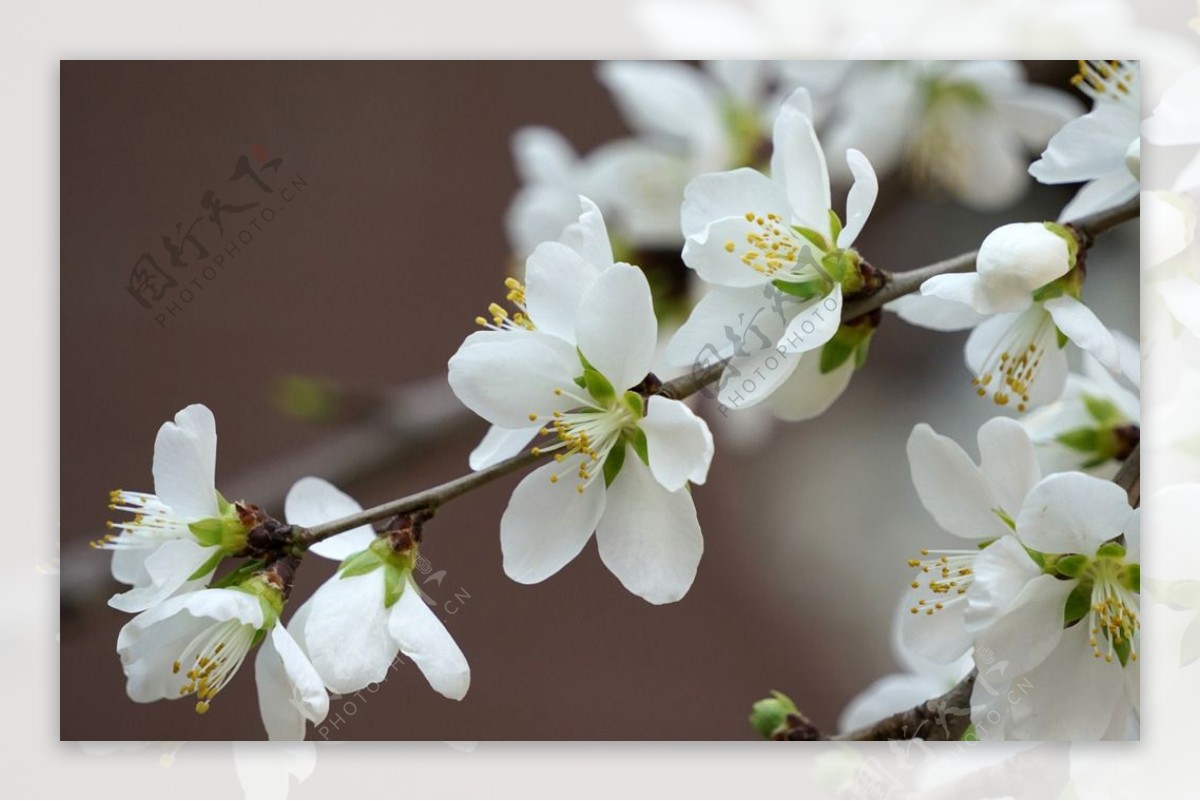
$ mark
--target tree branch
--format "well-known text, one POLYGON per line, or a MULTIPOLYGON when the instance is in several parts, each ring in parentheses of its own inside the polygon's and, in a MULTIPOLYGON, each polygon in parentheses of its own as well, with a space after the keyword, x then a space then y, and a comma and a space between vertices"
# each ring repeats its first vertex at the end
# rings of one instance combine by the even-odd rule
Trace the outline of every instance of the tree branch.
MULTIPOLYGON (((297 530, 294 541, 297 545, 306 546, 356 527, 420 509, 432 509, 468 491, 535 462, 540 458, 531 452, 516 456, 485 469, 468 474, 427 490, 365 510, 359 513, 304 530, 297 530)), ((844 306, 842 316, 844 322, 871 312, 891 301, 917 290, 924 281, 937 275, 973 269, 977 250, 912 270, 896 274, 880 271, 883 278, 882 287, 871 295, 844 306)), ((1140 212, 1140 200, 1136 198, 1121 207, 1093 214, 1070 225, 1076 230, 1082 247, 1089 247, 1095 236, 1137 216, 1140 212)), ((721 361, 665 383, 648 393, 681 401, 719 379, 725 365, 721 361)))

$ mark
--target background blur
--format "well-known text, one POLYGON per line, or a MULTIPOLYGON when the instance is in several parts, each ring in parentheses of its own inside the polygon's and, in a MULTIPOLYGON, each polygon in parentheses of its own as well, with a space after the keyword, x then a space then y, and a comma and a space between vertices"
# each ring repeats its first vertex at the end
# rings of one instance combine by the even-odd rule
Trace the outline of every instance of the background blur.
MULTIPOLYGON (((625 132, 590 63, 63 62, 61 76, 62 740, 237 740, 263 737, 249 664, 202 719, 189 704, 134 705, 126 696, 114 638, 127 617, 103 604, 120 587, 107 577, 108 555, 86 551, 86 542, 102 534, 110 488, 151 489, 150 462, 157 427, 189 402, 206 402, 216 414, 219 437, 217 484, 226 496, 265 504, 279 515, 290 482, 313 470, 355 476, 342 487, 368 506, 460 475, 485 424, 460 412, 444 385, 444 365, 488 303, 499 298, 508 258, 502 216, 518 184, 509 152, 509 135, 524 124, 550 124, 583 151, 625 132), (243 155, 269 186, 276 214, 172 315, 142 308, 126 288, 130 269, 145 251, 180 280, 160 242, 201 214, 200 197, 211 188, 230 206, 268 198, 249 177, 227 181, 243 155), (339 418, 322 423, 299 421, 278 408, 279 382, 292 373, 328 380, 350 393, 339 418), (392 404, 429 423, 416 432, 379 404, 417 381, 392 404), (292 201, 273 200, 294 181, 292 201)), ((518 476, 508 477, 444 507, 427 529, 423 554, 443 576, 425 586, 472 666, 471 693, 459 704, 437 696, 411 666, 399 668, 375 694, 330 702, 329 739, 754 739, 746 720, 750 704, 773 688, 788 693, 822 728, 832 728, 844 703, 894 666, 888 642, 891 619, 909 572, 903 562, 919 547, 949 544, 912 492, 903 445, 913 425, 926 420, 974 452, 974 431, 996 408, 974 397, 962 359, 964 335, 914 330, 889 315, 873 341, 870 360, 832 411, 811 422, 778 426, 766 444, 740 448, 721 436, 708 483, 694 492, 707 547, 694 587, 681 603, 655 608, 625 591, 600 563, 593 544, 553 579, 527 588, 504 577, 497 523, 518 476)), ((879 204, 857 247, 875 266, 901 271, 972 248, 1000 222, 1054 218, 1074 190, 1033 184, 1021 206, 986 216, 934 198, 915 196, 895 177, 882 185, 879 204)), ((1111 327, 1137 334, 1137 228, 1125 226, 1088 257, 1087 302, 1111 327)), ((292 609, 329 575, 332 565, 315 559, 300 570, 292 609)), ((1033 78, 1063 88, 1076 68, 1073 62, 1027 65, 1033 78)), ((224 213, 225 236, 203 240, 214 253, 243 229, 256 210, 224 213)))

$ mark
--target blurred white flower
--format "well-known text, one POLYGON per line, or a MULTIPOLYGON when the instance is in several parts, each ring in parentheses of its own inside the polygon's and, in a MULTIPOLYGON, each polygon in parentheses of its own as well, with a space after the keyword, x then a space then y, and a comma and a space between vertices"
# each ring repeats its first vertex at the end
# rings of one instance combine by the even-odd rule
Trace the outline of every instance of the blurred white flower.
POLYGON ((216 435, 214 415, 206 406, 197 403, 182 410, 171 420, 162 425, 156 438, 152 471, 157 494, 113 490, 109 508, 134 514, 132 521, 107 524, 114 531, 92 545, 113 552, 112 574, 119 581, 133 585, 131 590, 115 595, 108 604, 125 612, 141 612, 178 592, 194 590, 206 585, 222 558, 242 550, 248 530, 235 505, 227 503, 215 488, 216 435))
POLYGON ((1067 377, 1067 362, 1063 347, 1071 340, 1114 373, 1122 368, 1114 336, 1081 300, 1083 273, 1077 267, 1077 242, 1069 230, 1053 223, 1014 223, 997 228, 981 243, 974 273, 938 275, 922 283, 920 296, 910 295, 887 305, 909 323, 940 330, 973 327, 964 351, 978 396, 990 396, 1001 407, 1014 400, 1019 413, 1059 398, 1067 377))
POLYGON ((825 158, 811 121, 811 107, 807 91, 799 89, 788 98, 775 121, 770 179, 751 168, 700 176, 688 185, 683 206, 684 262, 704 280, 715 285, 697 305, 671 342, 663 358, 667 363, 700 367, 723 360, 727 366, 717 398, 732 409, 752 406, 766 399, 794 375, 803 360, 809 381, 794 383, 795 405, 805 410, 827 406, 844 388, 873 326, 845 333, 850 342, 821 353, 820 359, 799 359, 800 355, 823 347, 840 332, 843 286, 850 292, 862 286, 858 254, 851 249, 874 205, 879 186, 869 161, 858 151, 849 151, 846 157, 859 179, 848 195, 846 227, 831 209, 829 178, 825 158), (811 382, 813 375, 828 376, 823 382, 811 382), (757 378, 733 380, 747 372, 757 378))
POLYGON ((523 183, 506 211, 505 224, 511 249, 516 258, 524 259, 541 243, 558 239, 565 228, 577 218, 577 197, 581 195, 591 196, 595 194, 589 162, 577 154, 561 134, 545 126, 530 126, 519 130, 513 135, 512 146, 516 170, 523 183))
POLYGON ((1030 491, 1015 521, 1015 531, 986 547, 974 563, 975 577, 964 622, 974 636, 976 662, 981 671, 1002 663, 1011 691, 1001 700, 978 682, 971 701, 1004 718, 997 729, 978 730, 982 740, 1002 734, 1005 739, 1072 740, 1124 739, 1130 714, 1137 714, 1139 703, 1139 644, 1140 544, 1138 512, 1130 507, 1124 490, 1112 482, 1079 473, 1058 473, 1045 478, 1030 491), (1018 689, 1024 694, 1018 704, 1010 694, 1018 689))
POLYGON ((570 341, 541 330, 521 333, 485 332, 471 335, 449 362, 449 384, 462 402, 494 425, 512 429, 539 422, 541 435, 554 438, 533 452, 554 454, 554 460, 530 473, 518 485, 500 522, 505 573, 523 584, 547 579, 574 558, 595 531, 602 560, 630 591, 655 604, 679 600, 691 586, 704 545, 687 483, 704 483, 714 447, 708 427, 681 402, 653 395, 646 401, 633 389, 647 376, 656 347, 657 327, 646 277, 635 267, 619 263, 602 272, 580 299, 570 341))
POLYGON ((133 618, 120 631, 117 648, 127 680, 127 692, 132 701, 144 703, 196 695, 196 712, 205 713, 218 693, 229 683, 254 646, 262 643, 256 658, 256 679, 261 717, 270 739, 300 740, 304 737, 306 721, 319 723, 328 712, 328 695, 319 677, 300 647, 277 621, 284 603, 281 589, 255 576, 236 587, 205 589, 172 597, 133 618))
POLYGON ((898 646, 902 653, 910 653, 936 664, 955 663, 972 645, 972 637, 963 622, 976 578, 976 562, 991 546, 987 545, 1011 533, 1013 522, 1031 488, 1042 478, 1031 440, 1018 422, 998 416, 985 423, 977 433, 981 461, 977 466, 960 446, 923 423, 914 428, 906 445, 913 483, 921 502, 943 529, 967 541, 967 548, 943 550, 922 549, 922 558, 909 560, 909 565, 918 569, 903 603, 908 612, 898 618, 898 646))
MULTIPOLYGON (((308 655, 324 684, 336 693, 349 694, 385 679, 399 651, 414 661, 435 691, 454 700, 462 700, 470 685, 470 670, 464 654, 434 612, 430 610, 411 576, 417 557, 416 543, 410 539, 401 543, 378 537, 368 524, 319 544, 329 546, 318 555, 341 560, 338 570, 297 611, 288 624, 288 629, 308 655)), ((309 527, 361 511, 361 505, 323 479, 308 477, 296 482, 286 499, 288 521, 309 527)))
MULTIPOLYGON (((968 62, 864 62, 849 73, 823 137, 831 151, 858 147, 882 175, 901 168, 918 186, 945 193, 973 209, 994 210, 1011 206, 1026 192, 1028 156, 1044 147, 1050 136, 1081 111, 1079 104, 1065 92, 1027 83, 1022 67, 1015 62, 998 61, 968 62)), ((833 170, 835 180, 844 183, 851 177, 837 165, 833 170)))
MULTIPOLYGON (((913 656, 906 648, 895 648, 896 655, 903 671, 887 675, 877 680, 853 698, 846 706, 839 717, 838 728, 841 733, 847 733, 866 726, 889 716, 912 708, 946 693, 962 680, 971 670, 973 663, 969 654, 964 654, 956 661, 943 664, 927 662, 913 656)), ((917 736, 924 738, 928 732, 918 732, 917 736)), ((910 614, 905 608, 901 614, 910 614)))
MULTIPOLYGON (((1160 146, 1200 145, 1200 116, 1194 100, 1200 87, 1200 67, 1182 73, 1163 94, 1161 101, 1143 124, 1143 131, 1148 141, 1160 146)), ((1173 188, 1178 191, 1193 192, 1200 187, 1200 153, 1175 176, 1173 188)))
POLYGON ((1138 195, 1140 174, 1140 135, 1141 113, 1140 70, 1137 62, 1115 61, 1080 61, 1080 70, 1071 83, 1093 100, 1093 109, 1085 115, 1071 120, 1053 136, 1041 158, 1029 167, 1029 173, 1043 184, 1088 182, 1060 214, 1060 220, 1070 221, 1123 203, 1138 195))
POLYGON ((1088 354, 1083 355, 1083 373, 1068 374, 1064 391, 1060 399, 1022 417, 1020 421, 1033 439, 1044 473, 1083 470, 1102 478, 1111 478, 1132 447, 1138 443, 1141 420, 1141 404, 1137 394, 1139 355, 1137 344, 1118 332, 1114 332, 1124 372, 1133 386, 1133 392, 1088 354))

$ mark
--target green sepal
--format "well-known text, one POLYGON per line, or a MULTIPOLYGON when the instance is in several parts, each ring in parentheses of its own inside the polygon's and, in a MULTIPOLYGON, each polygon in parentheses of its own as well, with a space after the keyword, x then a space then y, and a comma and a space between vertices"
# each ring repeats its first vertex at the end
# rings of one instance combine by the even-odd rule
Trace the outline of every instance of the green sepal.
POLYGON ((784 293, 806 300, 814 298, 824 294, 827 283, 820 277, 796 282, 777 279, 771 283, 774 287, 784 293))
POLYGON ((1089 415, 1101 425, 1114 425, 1124 422, 1124 418, 1117 406, 1107 399, 1094 397, 1083 393, 1082 399, 1089 415))
POLYGON ((1069 341, 1069 339, 1066 334, 1056 327, 1056 338, 1057 346, 1060 350, 1065 348, 1069 341))
POLYGON ((406 578, 410 571, 393 565, 385 565, 384 581, 385 585, 385 608, 390 608, 400 599, 406 588, 407 583, 406 578))
POLYGON ((828 374, 844 364, 856 352, 856 347, 842 341, 836 336, 829 341, 821 348, 819 369, 821 374, 828 374))
POLYGON ((1140 563, 1132 563, 1124 566, 1119 573, 1117 578, 1120 584, 1134 593, 1140 594, 1140 563))
POLYGON ((1032 561, 1044 572, 1047 568, 1047 564, 1048 560, 1047 555, 1026 546, 1022 545, 1023 548, 1032 561))
POLYGON ((213 588, 224 588, 239 585, 248 579, 256 572, 265 567, 265 561, 260 559, 251 559, 238 567, 225 576, 209 585, 213 588))
POLYGON ((1097 550, 1096 554, 1098 558, 1102 558, 1123 559, 1126 553, 1125 547, 1119 543, 1114 541, 1102 543, 1097 550))
POLYGON ((226 526, 221 518, 207 518, 188 524, 189 530, 200 544, 206 547, 217 546, 221 545, 226 526))
POLYGON ((645 401, 641 395, 636 392, 629 390, 624 393, 623 399, 626 404, 634 413, 638 419, 644 416, 644 409, 645 401))
POLYGON ((1064 607, 1064 625, 1069 625, 1078 621, 1088 614, 1091 608, 1091 599, 1092 587, 1078 582, 1067 597, 1064 607))
POLYGON ((227 500, 220 491, 215 491, 215 493, 218 505, 219 515, 224 516, 234 510, 234 505, 227 500))
MULTIPOLYGON (((1000 538, 994 538, 990 539, 984 540, 977 544, 977 549, 982 550, 996 542, 1000 538)), ((1004 514, 998 510, 992 510, 1002 514, 1004 514)))
POLYGON ((1122 667, 1127 666, 1131 652, 1131 641, 1125 638, 1113 641, 1113 650, 1116 654, 1122 667))
POLYGON ((1089 454, 1096 452, 1100 445, 1100 432, 1093 428, 1076 428, 1057 435, 1054 441, 1074 450, 1089 454))
POLYGON ((573 380, 576 385, 583 389, 586 389, 586 383, 583 374, 575 377, 573 380))
MULTIPOLYGON (((1014 519, 1009 515, 1000 507, 996 507, 991 510, 1010 530, 1015 530, 1016 527, 1014 519)), ((993 540, 987 542, 989 545, 993 540)))
POLYGON ((615 399, 616 393, 610 382, 598 371, 589 367, 584 370, 583 376, 586 390, 597 402, 603 405, 608 405, 615 399))
POLYGON ((1079 242, 1075 235, 1066 227, 1059 223, 1047 221, 1043 223, 1046 229, 1062 238, 1066 242, 1068 249, 1068 259, 1069 269, 1073 269, 1076 265, 1079 246, 1079 242))
POLYGON ((635 452, 644 463, 649 467, 648 443, 645 433, 638 427, 631 436, 629 441, 635 452))
POLYGON ((974 724, 969 724, 960 739, 964 741, 977 741, 978 738, 974 724))
POLYGON ((266 627, 261 629, 256 630, 252 638, 250 648, 252 649, 258 646, 262 643, 266 636, 270 627, 266 627))
POLYGON ((222 551, 218 550, 197 569, 187 580, 192 581, 200 579, 212 572, 219 564, 225 555, 222 551))
POLYGON ((830 222, 830 241, 835 244, 837 242, 843 227, 841 220, 834 210, 830 209, 828 213, 830 222))
POLYGON ((612 448, 605 460, 603 467, 603 474, 606 487, 610 486, 622 468, 625 459, 626 447, 623 441, 612 448))
POLYGON ((871 336, 867 336, 862 342, 855 351, 855 369, 861 369, 865 364, 867 360, 869 348, 871 341, 871 336))
POLYGON ((380 557, 369 548, 351 555, 341 562, 337 569, 341 579, 367 574, 379 568, 384 564, 380 557))
POLYGON ((822 234, 812 229, 793 225, 792 229, 798 234, 817 248, 818 252, 823 253, 827 253, 831 250, 833 246, 822 234))
POLYGON ((797 708, 792 700, 781 692, 771 690, 772 697, 759 700, 753 704, 749 722, 756 732, 765 739, 771 739, 775 733, 786 726, 788 714, 798 714, 797 708))
POLYGON ((1090 563, 1089 557, 1079 554, 1073 554, 1062 557, 1055 561, 1051 567, 1060 575, 1070 578, 1078 578, 1090 563))

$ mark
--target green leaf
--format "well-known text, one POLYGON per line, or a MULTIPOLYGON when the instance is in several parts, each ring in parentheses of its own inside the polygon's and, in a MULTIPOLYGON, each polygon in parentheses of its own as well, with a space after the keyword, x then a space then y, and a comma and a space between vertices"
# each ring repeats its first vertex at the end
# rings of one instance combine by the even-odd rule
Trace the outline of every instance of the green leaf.
POLYGON ((610 382, 599 372, 589 367, 584 370, 584 380, 587 391, 597 402, 607 405, 615 399, 616 393, 610 382))
POLYGON ((835 336, 822 347, 820 355, 820 374, 827 374, 838 368, 854 354, 856 348, 835 336))
POLYGON ((1077 428, 1059 434, 1055 439, 1059 443, 1074 450, 1089 454, 1097 451, 1100 445, 1100 432, 1092 428, 1077 428))
POLYGON ((354 554, 341 562, 338 569, 341 579, 367 574, 381 567, 383 563, 377 554, 368 549, 354 554))
POLYGON ((1078 621, 1087 615, 1091 608, 1091 596, 1092 586, 1081 583, 1077 583, 1068 596, 1064 608, 1064 625, 1069 625, 1078 621))
POLYGON ((192 581, 200 579, 204 577, 214 570, 220 563, 224 555, 219 549, 195 571, 187 580, 192 581))
POLYGON ((406 578, 408 571, 391 565, 386 565, 384 578, 385 584, 385 608, 391 608, 400 598, 405 591, 407 583, 406 578))
POLYGON ((630 444, 644 464, 649 465, 648 444, 645 433, 639 428, 635 430, 631 437, 630 444))
POLYGON ((622 468, 625 459, 626 447, 625 442, 620 442, 609 453, 603 465, 603 472, 606 487, 610 486, 622 468))

